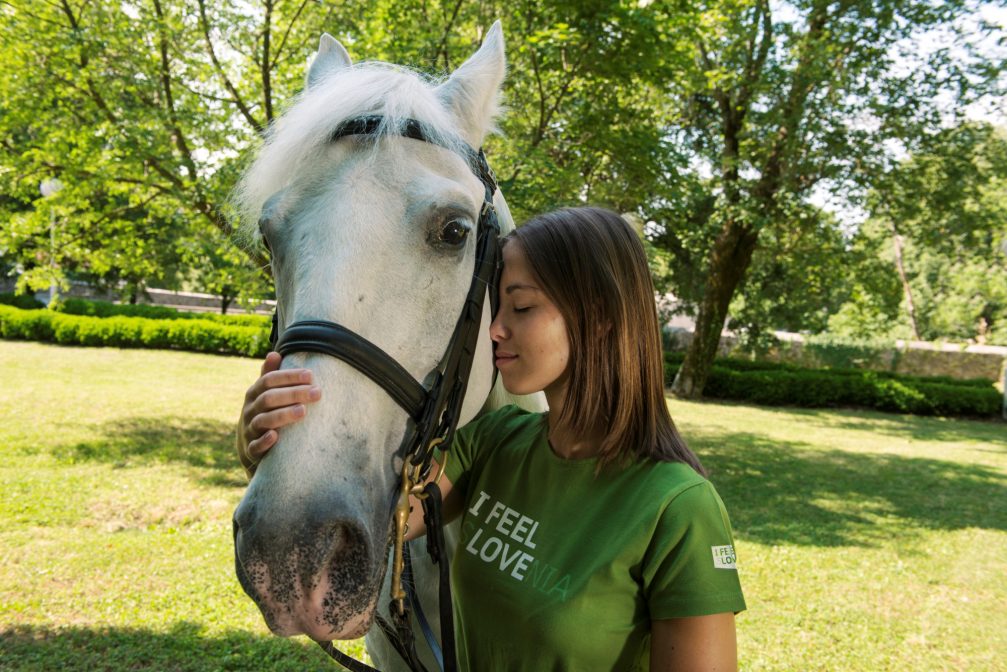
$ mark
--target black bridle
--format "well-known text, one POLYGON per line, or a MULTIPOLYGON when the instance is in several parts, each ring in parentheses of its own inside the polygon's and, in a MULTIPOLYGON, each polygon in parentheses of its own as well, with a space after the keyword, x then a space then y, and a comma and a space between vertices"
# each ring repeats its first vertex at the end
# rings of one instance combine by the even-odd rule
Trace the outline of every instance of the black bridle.
MULTIPOLYGON (((380 386, 411 418, 411 429, 400 448, 404 463, 402 479, 397 493, 395 566, 393 570, 391 625, 377 614, 379 625, 411 669, 426 672, 415 650, 409 618, 409 603, 401 587, 403 566, 408 573, 408 552, 402 546, 409 494, 422 497, 430 558, 439 566, 441 623, 444 672, 456 671, 448 563, 443 538, 440 490, 434 482, 421 486, 429 477, 435 450, 448 451, 457 425, 480 332, 484 300, 488 291, 494 313, 500 260, 499 225, 493 199, 498 185, 482 150, 475 150, 463 143, 451 146, 436 141, 435 136, 420 121, 408 120, 398 129, 387 129, 381 116, 367 116, 349 120, 332 133, 331 141, 350 136, 389 134, 431 143, 460 153, 483 184, 485 193, 477 224, 476 257, 473 278, 447 350, 427 389, 382 349, 342 325, 324 320, 307 320, 291 323, 278 335, 277 316, 273 314, 272 347, 283 356, 298 352, 311 352, 329 355, 348 363, 380 386)), ((329 642, 318 642, 338 663, 355 672, 377 672, 373 668, 340 652, 329 642)))

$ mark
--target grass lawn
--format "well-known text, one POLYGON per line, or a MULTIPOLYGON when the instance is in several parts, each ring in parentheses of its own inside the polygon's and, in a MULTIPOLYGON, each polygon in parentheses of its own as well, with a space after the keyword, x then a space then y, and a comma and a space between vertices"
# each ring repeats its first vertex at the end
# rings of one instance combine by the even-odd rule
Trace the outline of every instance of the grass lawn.
MULTIPOLYGON (((0 670, 272 670, 339 669, 307 640, 274 638, 234 578, 230 515, 244 490, 244 475, 232 457, 230 433, 244 389, 257 376, 258 361, 177 352, 72 348, 0 340, 0 670)), ((763 409, 736 405, 670 402, 683 434, 702 457, 732 516, 749 610, 738 618, 742 670, 1003 670, 1007 644, 1007 430, 1006 424, 896 416, 870 412, 763 409)), ((346 647, 362 655, 359 641, 346 647)))

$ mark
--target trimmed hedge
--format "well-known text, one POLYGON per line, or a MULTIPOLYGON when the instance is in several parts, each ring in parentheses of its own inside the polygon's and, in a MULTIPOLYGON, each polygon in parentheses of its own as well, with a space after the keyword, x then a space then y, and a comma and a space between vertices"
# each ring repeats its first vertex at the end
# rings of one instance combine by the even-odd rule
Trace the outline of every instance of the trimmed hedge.
POLYGON ((0 293, 0 305, 8 305, 23 309, 37 309, 45 307, 43 303, 34 298, 32 295, 26 294, 0 293))
MULTIPOLYGON (((787 371, 791 372, 826 371, 831 374, 860 377, 868 370, 857 368, 841 368, 811 369, 793 364, 726 357, 716 359, 714 365, 736 371, 787 371)), ((991 386, 991 381, 983 378, 963 379, 958 379, 947 376, 913 376, 891 372, 873 371, 872 373, 879 378, 917 383, 931 383, 963 387, 979 388, 984 389, 991 386)), ((686 354, 680 351, 665 352, 665 366, 680 366, 686 354)))
MULTIPOLYGON (((994 417, 1001 414, 1002 395, 989 381, 982 381, 982 387, 974 381, 955 381, 951 384, 942 379, 912 377, 864 370, 822 370, 802 369, 788 365, 748 366, 757 363, 744 360, 717 359, 702 394, 709 398, 745 401, 763 405, 782 405, 802 407, 860 407, 884 411, 925 415, 994 417)), ((669 352, 665 359, 665 383, 671 385, 683 358, 669 352)))
POLYGON ((137 317, 115 316, 106 318, 72 315, 46 310, 26 310, 0 305, 0 337, 7 339, 46 341, 70 345, 173 349, 220 354, 227 354, 263 357, 269 349, 269 327, 230 325, 212 321, 195 319, 160 320, 137 317))
POLYGON ((180 311, 170 307, 142 304, 117 304, 105 301, 98 301, 75 298, 67 298, 60 303, 57 310, 62 313, 103 318, 116 316, 139 317, 151 319, 176 320, 203 320, 238 326, 259 327, 268 327, 271 319, 267 316, 243 314, 231 315, 212 313, 195 313, 180 311))

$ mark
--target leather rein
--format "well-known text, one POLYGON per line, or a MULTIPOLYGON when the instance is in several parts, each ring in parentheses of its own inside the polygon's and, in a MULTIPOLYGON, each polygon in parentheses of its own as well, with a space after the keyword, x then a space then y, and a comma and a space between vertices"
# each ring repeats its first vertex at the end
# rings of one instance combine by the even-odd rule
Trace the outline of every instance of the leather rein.
MULTIPOLYGON (((493 313, 496 309, 496 288, 500 262, 499 224, 493 200, 498 185, 481 149, 477 151, 462 143, 460 151, 439 143, 420 121, 409 119, 398 129, 385 129, 382 116, 366 116, 348 120, 333 133, 329 141, 351 136, 396 135, 441 146, 460 154, 486 189, 477 224, 476 257, 473 279, 447 349, 428 389, 414 379, 401 365, 379 347, 342 325, 324 320, 307 320, 290 323, 278 337, 278 319, 274 313, 270 343, 282 356, 302 351, 329 355, 350 364, 382 388, 409 415, 411 428, 400 447, 404 467, 396 494, 394 556, 390 611, 392 624, 376 613, 377 623, 413 671, 426 672, 417 654, 409 617, 411 607, 416 609, 428 640, 445 672, 456 671, 452 606, 447 555, 444 542, 440 491, 435 480, 423 486, 431 471, 435 449, 442 451, 441 470, 446 462, 463 403, 480 330, 485 296, 489 293, 493 313), (439 566, 442 652, 430 632, 415 595, 406 593, 412 586, 407 546, 404 541, 412 494, 422 500, 427 531, 427 548, 433 562, 439 566)), ((373 672, 377 670, 340 652, 330 641, 317 643, 336 661, 353 672, 373 672)))

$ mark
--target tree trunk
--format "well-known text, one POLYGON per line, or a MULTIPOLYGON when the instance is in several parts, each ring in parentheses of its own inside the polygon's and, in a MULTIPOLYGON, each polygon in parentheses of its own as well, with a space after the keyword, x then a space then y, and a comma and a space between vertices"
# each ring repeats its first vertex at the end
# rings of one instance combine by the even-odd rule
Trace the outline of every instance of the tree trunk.
POLYGON ((891 226, 893 238, 894 250, 896 266, 906 299, 908 316, 910 320, 914 340, 921 341, 918 329, 915 309, 912 292, 905 272, 903 260, 902 249, 903 238, 898 231, 897 226, 893 220, 891 226))
POLYGON ((670 391, 677 397, 695 399, 700 397, 707 381, 726 320, 728 307, 735 291, 750 264, 759 234, 732 220, 728 220, 716 241, 712 252, 708 283, 701 300, 692 341, 670 391))

